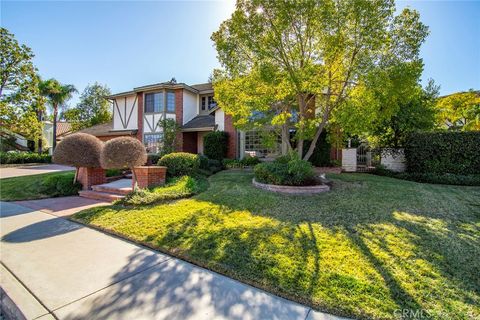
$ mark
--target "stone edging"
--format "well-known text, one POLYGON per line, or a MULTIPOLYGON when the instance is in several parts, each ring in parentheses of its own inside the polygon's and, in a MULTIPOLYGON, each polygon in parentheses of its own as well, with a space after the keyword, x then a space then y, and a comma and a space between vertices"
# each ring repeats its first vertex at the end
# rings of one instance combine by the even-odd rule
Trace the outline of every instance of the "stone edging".
POLYGON ((307 195, 316 194, 329 191, 330 187, 327 185, 303 186, 287 186, 279 185, 265 184, 258 182, 254 179, 252 179, 252 184, 257 188, 269 191, 286 194, 299 195, 307 195))

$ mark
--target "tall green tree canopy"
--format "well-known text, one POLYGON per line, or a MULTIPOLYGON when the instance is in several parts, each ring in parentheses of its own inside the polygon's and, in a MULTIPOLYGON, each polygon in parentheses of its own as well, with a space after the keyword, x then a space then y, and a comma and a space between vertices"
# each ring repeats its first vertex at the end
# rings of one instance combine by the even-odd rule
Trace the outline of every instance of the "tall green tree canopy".
POLYGON ((62 84, 57 80, 52 78, 47 80, 41 81, 39 87, 42 94, 46 99, 47 103, 51 106, 52 110, 53 122, 53 142, 52 147, 54 151, 56 144, 56 137, 57 127, 58 113, 59 107, 65 106, 66 102, 72 97, 73 93, 77 92, 76 88, 70 84, 62 84))
POLYGON ((460 130, 465 131, 476 130, 480 130, 480 91, 471 90, 467 92, 461 92, 442 97, 438 101, 436 105, 437 113, 437 125, 442 128, 447 128, 451 130, 460 130))
POLYGON ((5 128, 25 136, 26 138, 34 140, 41 136, 42 128, 38 113, 44 109, 43 101, 39 95, 38 82, 38 77, 32 60, 34 56, 30 48, 25 45, 21 45, 9 31, 4 28, 0 28, 0 120, 5 128))
POLYGON ((102 85, 96 82, 92 85, 87 85, 80 97, 80 101, 75 108, 72 108, 65 111, 62 116, 68 121, 72 123, 72 129, 77 130, 111 121, 112 118, 111 105, 106 98, 112 93, 106 85, 102 85))
POLYGON ((372 99, 378 105, 380 95, 373 94, 373 90, 382 90, 381 76, 388 79, 397 71, 406 84, 395 91, 400 92, 417 80, 417 73, 423 65, 419 55, 420 46, 428 34, 428 28, 421 23, 418 12, 407 8, 396 16, 394 0, 347 0, 343 1, 327 0, 281 1, 259 0, 238 0, 235 11, 212 36, 223 70, 215 70, 214 81, 216 100, 226 113, 231 114, 237 127, 251 127, 269 125, 281 132, 282 143, 290 149, 289 128, 295 127, 297 152, 306 159, 311 156, 321 133, 329 123, 333 122, 342 109, 351 107, 349 101, 355 93, 358 99, 372 99), (307 152, 302 151, 305 138, 313 140, 307 152))

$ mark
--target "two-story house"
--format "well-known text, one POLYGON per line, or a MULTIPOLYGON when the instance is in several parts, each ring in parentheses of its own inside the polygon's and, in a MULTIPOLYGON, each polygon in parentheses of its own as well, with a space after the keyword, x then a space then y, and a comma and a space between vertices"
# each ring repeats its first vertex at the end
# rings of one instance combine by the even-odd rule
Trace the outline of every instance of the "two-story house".
POLYGON ((149 153, 158 153, 163 136, 162 129, 158 124, 159 120, 166 118, 174 119, 181 127, 181 133, 178 138, 178 151, 194 153, 203 153, 203 138, 206 133, 216 130, 224 131, 229 134, 228 153, 228 158, 238 158, 243 156, 245 148, 240 149, 240 133, 233 127, 231 117, 226 115, 217 105, 213 98, 213 88, 211 83, 192 85, 170 81, 138 87, 130 91, 114 94, 108 97, 113 106, 113 122, 92 127, 80 131, 92 134, 104 141, 120 136, 133 136, 144 143, 149 153))

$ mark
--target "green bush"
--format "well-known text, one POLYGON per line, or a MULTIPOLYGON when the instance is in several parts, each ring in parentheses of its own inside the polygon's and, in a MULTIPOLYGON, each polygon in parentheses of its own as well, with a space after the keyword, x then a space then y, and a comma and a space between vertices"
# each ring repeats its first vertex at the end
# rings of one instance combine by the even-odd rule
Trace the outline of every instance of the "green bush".
POLYGON ((123 171, 120 169, 106 169, 106 177, 113 177, 122 175, 123 171))
POLYGON ((447 173, 463 175, 476 174, 480 174, 480 132, 434 132, 432 133, 419 133, 411 134, 407 140, 405 148, 405 154, 407 167, 407 171, 411 173, 434 174, 440 174, 442 175, 447 173))
POLYGON ((53 175, 48 177, 41 183, 40 192, 43 194, 47 194, 51 197, 56 197, 73 195, 77 195, 79 190, 82 188, 81 184, 77 182, 74 184, 71 174, 66 174, 64 175, 53 175))
POLYGON ((471 174, 465 175, 446 173, 442 174, 432 173, 398 172, 394 172, 386 169, 382 167, 377 167, 372 173, 377 175, 386 176, 393 178, 418 182, 422 183, 441 184, 455 185, 476 186, 480 186, 480 174, 471 174))
POLYGON ((236 159, 223 159, 222 163, 224 167, 231 169, 233 168, 237 168, 252 167, 260 163, 261 162, 258 157, 246 157, 240 160, 236 159))
POLYGON ((315 184, 315 174, 312 165, 307 161, 299 159, 298 157, 292 154, 288 156, 283 156, 272 162, 265 162, 255 166, 254 171, 255 179, 260 182, 269 184, 298 186, 315 184))
POLYGON ((171 153, 164 156, 159 160, 158 165, 167 167, 167 174, 171 177, 175 177, 187 175, 191 175, 196 173, 200 167, 200 156, 196 154, 181 152, 176 153, 171 153))
POLYGON ((123 199, 118 202, 119 204, 130 205, 144 205, 163 202, 188 197, 201 192, 206 189, 208 184, 206 179, 200 177, 196 178, 189 176, 183 176, 181 177, 174 178, 167 183, 167 185, 148 189, 140 189, 129 194, 123 199))
POLYGON ((204 170, 208 170, 209 168, 209 158, 204 155, 199 155, 199 168, 204 170))
POLYGON ((13 164, 36 163, 51 163, 51 156, 47 154, 41 154, 30 152, 0 152, 0 164, 13 164))
POLYGON ((221 131, 213 131, 215 132, 210 132, 204 136, 204 153, 209 159, 213 159, 221 161, 226 157, 228 150, 228 133, 221 131))
POLYGON ((160 159, 162 157, 159 154, 155 153, 151 153, 147 154, 147 165, 156 165, 160 159))

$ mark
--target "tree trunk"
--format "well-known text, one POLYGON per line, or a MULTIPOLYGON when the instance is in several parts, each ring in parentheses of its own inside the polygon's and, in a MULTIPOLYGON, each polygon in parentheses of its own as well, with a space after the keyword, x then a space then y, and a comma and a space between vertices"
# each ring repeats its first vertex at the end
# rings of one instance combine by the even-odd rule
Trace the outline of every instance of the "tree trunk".
POLYGON ((55 104, 53 107, 53 131, 52 152, 55 150, 56 146, 57 127, 57 119, 58 109, 58 105, 55 104))
POLYGON ((281 136, 282 144, 281 149, 282 155, 286 155, 290 152, 292 148, 290 142, 289 125, 288 121, 287 123, 283 124, 281 130, 281 136))
POLYGON ((74 185, 76 183, 78 176, 78 172, 79 168, 76 167, 75 169, 75 173, 73 183, 74 185))
POLYGON ((326 122, 327 121, 322 121, 322 122, 317 130, 309 148, 307 152, 303 158, 303 160, 309 160, 309 159, 312 155, 315 149, 316 145, 317 142, 325 126, 326 122))

